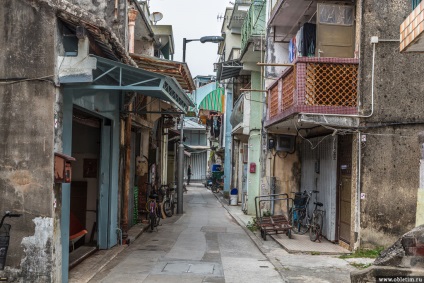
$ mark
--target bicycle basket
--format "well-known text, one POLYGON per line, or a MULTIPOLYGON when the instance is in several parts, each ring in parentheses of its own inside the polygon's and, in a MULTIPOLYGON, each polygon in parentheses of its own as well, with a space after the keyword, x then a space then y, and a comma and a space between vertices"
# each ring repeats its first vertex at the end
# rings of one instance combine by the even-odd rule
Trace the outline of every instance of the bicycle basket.
POLYGON ((303 194, 302 194, 298 193, 300 194, 295 194, 294 203, 295 207, 302 207, 306 205, 307 200, 307 196, 303 194))

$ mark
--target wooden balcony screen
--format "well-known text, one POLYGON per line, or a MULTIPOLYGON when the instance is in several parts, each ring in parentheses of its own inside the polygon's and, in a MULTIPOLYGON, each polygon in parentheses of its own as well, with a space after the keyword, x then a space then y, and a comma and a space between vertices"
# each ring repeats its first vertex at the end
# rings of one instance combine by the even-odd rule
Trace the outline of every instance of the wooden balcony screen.
POLYGON ((309 63, 306 66, 305 105, 312 105, 341 106, 353 107, 357 107, 357 74, 358 70, 357 65, 345 64, 309 63))
POLYGON ((323 114, 331 113, 334 114, 356 114, 358 101, 357 91, 358 81, 358 60, 351 58, 309 58, 303 57, 297 59, 292 67, 287 68, 276 82, 269 88, 268 113, 268 120, 265 124, 272 124, 292 114, 301 112, 323 114))

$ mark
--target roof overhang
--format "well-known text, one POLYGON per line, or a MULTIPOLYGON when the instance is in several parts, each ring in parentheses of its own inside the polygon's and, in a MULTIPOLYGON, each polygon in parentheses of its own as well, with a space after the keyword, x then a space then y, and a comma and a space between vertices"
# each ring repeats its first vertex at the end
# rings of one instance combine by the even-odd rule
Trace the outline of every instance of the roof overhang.
POLYGON ((218 64, 217 77, 219 81, 231 78, 236 77, 240 74, 240 72, 243 68, 243 64, 238 60, 231 60, 223 62, 222 62, 218 64))
POLYGON ((192 145, 188 145, 184 144, 184 149, 190 153, 200 153, 205 152, 209 150, 210 150, 210 146, 192 145))
POLYGON ((284 134, 295 135, 301 130, 305 130, 307 133, 318 126, 328 130, 329 127, 345 128, 349 129, 353 128, 357 128, 359 125, 359 117, 333 116, 317 114, 306 114, 298 113, 287 118, 274 123, 270 125, 266 125, 265 127, 269 133, 284 134))
POLYGON ((309 19, 316 11, 317 7, 317 1, 283 0, 279 0, 275 5, 271 13, 268 23, 268 27, 274 27, 274 32, 277 36, 285 38, 290 38, 295 35, 297 31, 299 26, 309 19))
POLYGON ((262 40, 260 36, 252 36, 249 41, 246 45, 244 49, 241 51, 240 60, 244 65, 243 66, 243 70, 252 71, 256 71, 260 70, 260 67, 256 65, 258 64, 256 63, 261 62, 262 54, 265 50, 264 42, 261 42, 262 40), (248 63, 253 63, 249 68, 248 63))
POLYGON ((175 78, 183 89, 187 90, 191 92, 196 88, 194 83, 189 69, 186 63, 178 62, 140 54, 130 54, 131 58, 137 63, 138 67, 144 70, 152 72, 169 76, 175 78))
POLYGON ((170 103, 174 105, 182 111, 185 112, 188 107, 195 106, 175 79, 167 76, 147 71, 118 62, 109 60, 98 56, 90 55, 90 58, 95 61, 95 68, 93 68, 91 81, 87 84, 72 84, 72 82, 78 82, 78 75, 71 75, 71 77, 59 77, 60 82, 67 84, 67 87, 75 89, 94 90, 109 90, 127 92, 135 92, 145 96, 151 96, 170 103), (72 76, 76 79, 73 81, 72 76))

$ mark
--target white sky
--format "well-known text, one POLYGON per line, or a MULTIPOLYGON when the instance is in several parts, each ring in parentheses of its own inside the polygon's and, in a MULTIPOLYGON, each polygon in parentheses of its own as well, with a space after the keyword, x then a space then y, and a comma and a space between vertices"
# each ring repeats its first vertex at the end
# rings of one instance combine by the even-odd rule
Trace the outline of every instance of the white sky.
MULTIPOLYGON (((183 38, 192 39, 198 39, 204 36, 221 36, 222 19, 217 19, 218 15, 224 16, 226 6, 232 6, 228 0, 150 0, 150 13, 159 12, 163 13, 163 19, 156 24, 161 25, 172 25, 174 38, 175 48, 174 61, 178 61, 182 62, 183 48, 183 38)), ((213 70, 213 63, 218 61, 218 43, 205 43, 203 44, 198 41, 194 41, 186 44, 186 60, 193 78, 198 75, 210 75, 215 74, 213 70)))

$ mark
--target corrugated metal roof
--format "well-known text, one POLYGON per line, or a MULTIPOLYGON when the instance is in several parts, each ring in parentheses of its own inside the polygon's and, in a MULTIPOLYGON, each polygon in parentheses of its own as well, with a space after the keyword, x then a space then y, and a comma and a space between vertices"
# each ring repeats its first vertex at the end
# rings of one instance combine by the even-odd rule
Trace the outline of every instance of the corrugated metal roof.
POLYGON ((217 88, 217 89, 209 93, 200 103, 198 108, 200 109, 217 111, 218 112, 222 112, 223 110, 222 97, 224 94, 224 89, 222 88, 217 88))
POLYGON ((182 88, 191 92, 196 88, 194 83, 190 72, 188 67, 186 63, 178 62, 140 54, 130 54, 134 61, 137 63, 138 67, 148 71, 162 74, 173 77, 178 81, 182 88))
MULTIPOLYGON (((204 125, 200 124, 197 122, 197 118, 185 118, 184 121, 184 130, 206 130, 206 128, 204 125)), ((180 124, 178 128, 179 130, 180 128, 180 124)))

